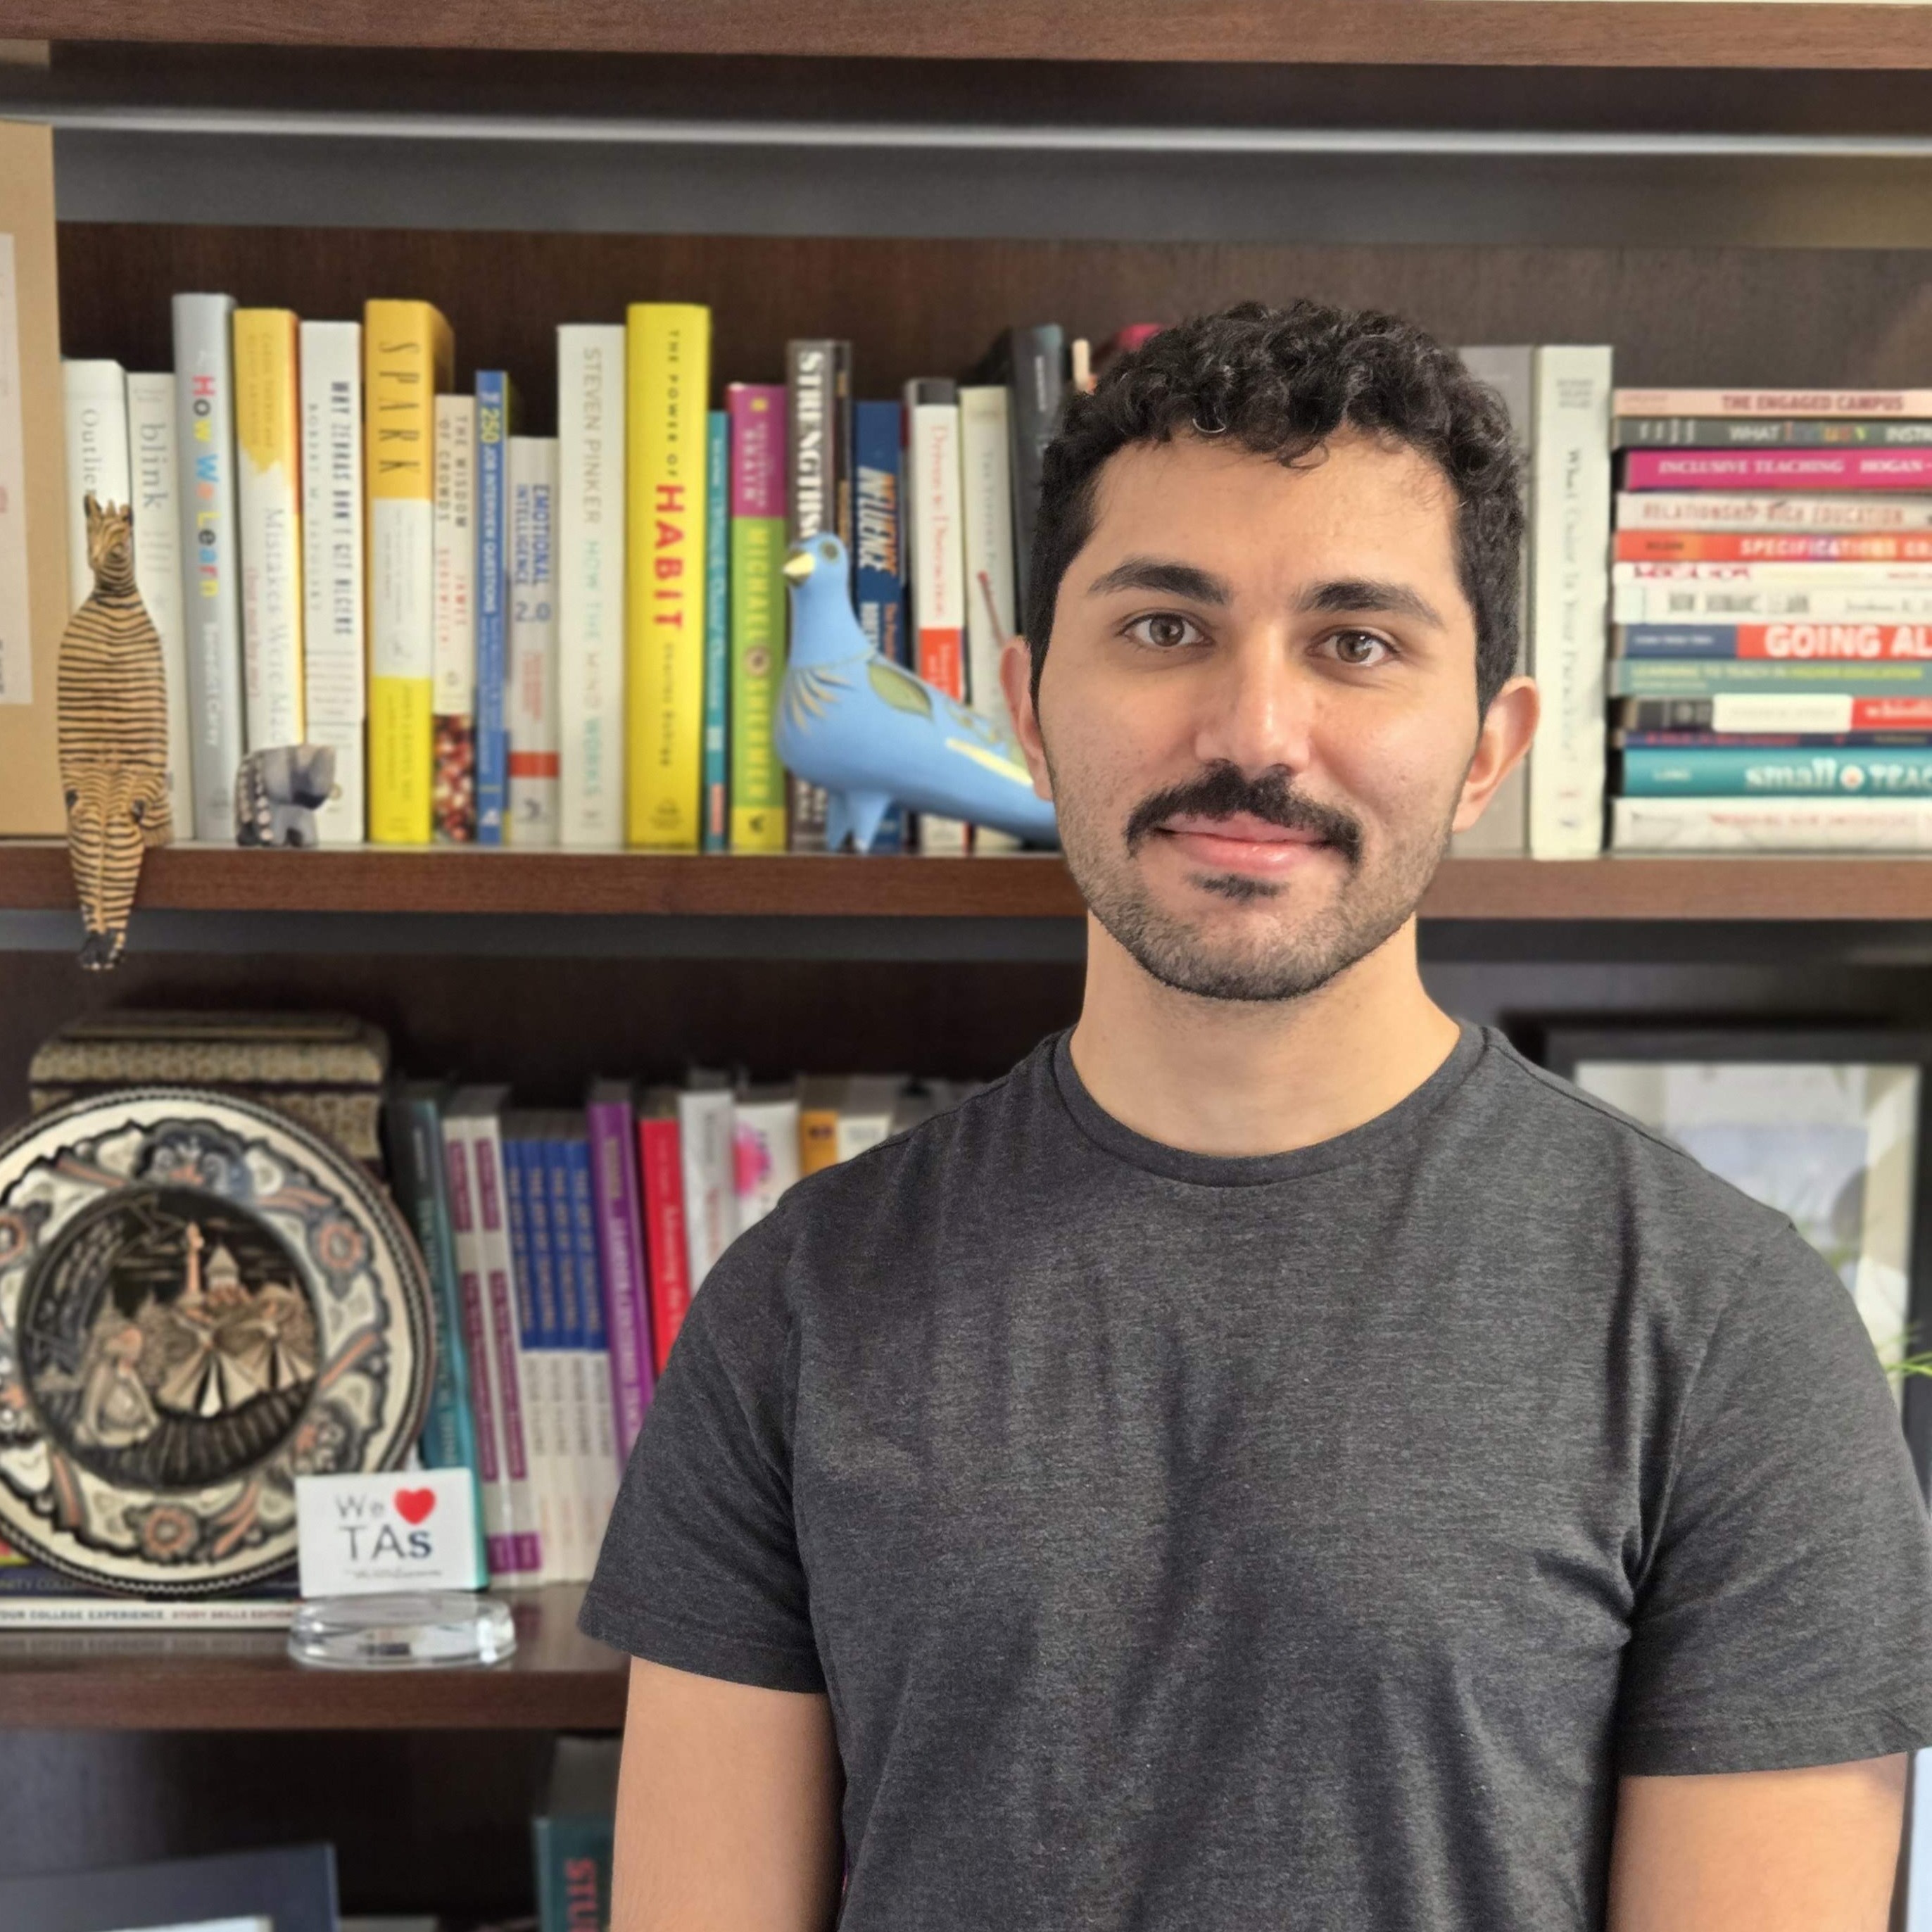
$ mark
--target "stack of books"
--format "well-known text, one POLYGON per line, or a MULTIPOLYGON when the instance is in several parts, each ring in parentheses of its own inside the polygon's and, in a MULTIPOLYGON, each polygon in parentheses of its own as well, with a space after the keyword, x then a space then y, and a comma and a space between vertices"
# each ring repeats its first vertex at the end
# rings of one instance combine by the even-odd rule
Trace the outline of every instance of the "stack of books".
POLYGON ((1621 765, 1611 842, 1618 851, 1932 850, 1932 392, 1622 391, 1618 392, 1615 438, 1623 476, 1616 512, 1611 727, 1621 765))
MULTIPOLYGON (((452 327, 426 301, 370 301, 358 321, 318 321, 190 292, 173 298, 174 370, 130 373, 112 360, 64 362, 69 608, 88 593, 83 495, 134 505, 137 584, 163 645, 176 837, 233 843, 237 767, 244 754, 307 742, 334 752, 334 793, 316 817, 320 842, 766 852, 824 849, 824 797, 786 779, 772 744, 787 634, 785 545, 830 530, 847 543, 860 620, 879 648, 975 708, 1003 717, 1000 650, 1017 628, 1042 453, 1069 387, 1088 380, 1087 347, 1052 325, 1007 330, 969 378, 914 381, 894 400, 855 401, 850 344, 808 338, 787 345, 784 382, 713 383, 711 313, 694 304, 634 304, 620 322, 566 323, 556 331, 556 436, 523 435, 519 392, 506 370, 478 370, 462 386, 452 327)), ((896 814, 875 850, 1010 850, 1008 838, 896 814)), ((0 781, 0 836, 46 830, 58 806, 40 772, 0 781)), ((56 730, 51 691, 38 729, 56 730)))

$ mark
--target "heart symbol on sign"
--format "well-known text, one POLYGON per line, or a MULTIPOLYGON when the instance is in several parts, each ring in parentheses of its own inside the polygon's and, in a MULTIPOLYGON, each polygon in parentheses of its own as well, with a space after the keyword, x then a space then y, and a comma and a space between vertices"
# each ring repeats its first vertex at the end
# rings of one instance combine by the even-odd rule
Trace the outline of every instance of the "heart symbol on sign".
POLYGON ((398 1514, 411 1526, 419 1525, 429 1516, 435 1508, 436 1498, 434 1490, 424 1488, 397 1490, 393 1499, 398 1514))

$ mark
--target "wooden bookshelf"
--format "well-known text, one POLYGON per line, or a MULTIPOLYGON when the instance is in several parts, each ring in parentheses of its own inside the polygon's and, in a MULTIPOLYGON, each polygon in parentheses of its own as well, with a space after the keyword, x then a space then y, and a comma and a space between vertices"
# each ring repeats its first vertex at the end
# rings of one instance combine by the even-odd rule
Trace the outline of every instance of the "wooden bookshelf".
POLYGON ((509 1660, 488 1668, 359 1672, 311 1669, 291 1662, 280 1633, 8 1631, 0 1634, 0 1727, 80 1730, 262 1730, 456 1729, 615 1730, 622 1722, 628 1659, 576 1632, 580 1587, 560 1586, 512 1596, 519 1648, 509 1660))
POLYGON ((1932 17, 1922 8, 1882 4, 1678 0, 1669 5, 1610 0, 1074 0, 1048 8, 1027 0, 958 0, 934 8, 896 0, 714 0, 698 8, 667 0, 433 0, 401 8, 380 0, 290 0, 269 9, 254 0, 163 0, 135 10, 106 0, 20 0, 4 9, 4 36, 63 40, 603 51, 714 56, 778 55, 1058 62, 1074 59, 1624 68, 1906 68, 1932 67, 1932 17))
MULTIPOLYGON (((1082 904, 1061 862, 1046 854, 978 859, 724 856, 357 848, 293 853, 184 844, 148 856, 137 908, 180 911, 586 916, 648 914, 674 917, 1074 919, 1082 904)), ((1425 919, 1510 921, 1932 921, 1932 859, 1878 856, 1630 856, 1558 863, 1514 859, 1451 860, 1443 866, 1421 908, 1425 919)), ((74 903, 65 849, 56 842, 0 841, 0 910, 52 910, 74 903)))

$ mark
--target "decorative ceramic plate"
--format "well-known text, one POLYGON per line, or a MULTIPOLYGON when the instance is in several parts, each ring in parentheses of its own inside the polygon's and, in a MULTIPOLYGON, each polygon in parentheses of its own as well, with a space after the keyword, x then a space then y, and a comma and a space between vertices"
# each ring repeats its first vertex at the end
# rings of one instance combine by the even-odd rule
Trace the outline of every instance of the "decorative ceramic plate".
POLYGON ((246 1100, 188 1088, 142 1087, 36 1115, 0 1143, 0 1539, 93 1584, 174 1596, 236 1588, 289 1564, 296 1554, 293 1479, 298 1474, 386 1468, 400 1463, 420 1429, 431 1367, 430 1305, 420 1258, 392 1205, 352 1160, 296 1122, 246 1100))

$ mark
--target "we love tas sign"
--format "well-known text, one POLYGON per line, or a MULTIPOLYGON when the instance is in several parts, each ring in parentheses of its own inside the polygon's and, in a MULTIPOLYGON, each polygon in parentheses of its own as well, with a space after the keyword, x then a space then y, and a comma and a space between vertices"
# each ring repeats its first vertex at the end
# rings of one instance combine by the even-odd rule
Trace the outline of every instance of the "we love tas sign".
POLYGON ((481 1588, 484 1583, 471 1473, 464 1468, 299 1477, 296 1483, 300 1586, 304 1599, 436 1589, 481 1588))

